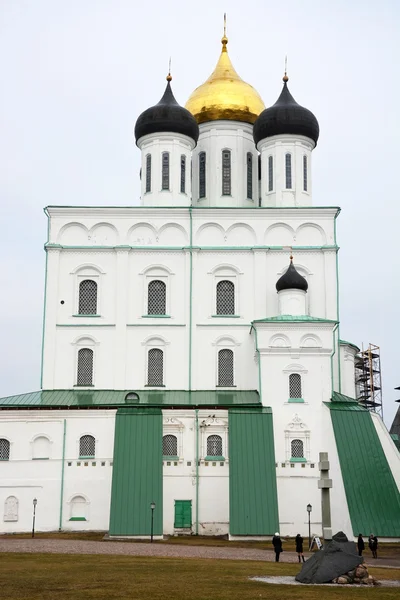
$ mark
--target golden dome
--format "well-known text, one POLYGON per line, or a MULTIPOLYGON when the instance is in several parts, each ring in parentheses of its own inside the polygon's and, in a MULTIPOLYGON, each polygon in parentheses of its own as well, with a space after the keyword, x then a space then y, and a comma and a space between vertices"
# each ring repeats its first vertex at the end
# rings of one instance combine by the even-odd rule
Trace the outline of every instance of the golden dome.
POLYGON ((228 39, 224 33, 222 40, 222 51, 215 69, 206 82, 194 90, 186 104, 185 108, 189 110, 199 123, 217 120, 232 120, 253 123, 265 108, 264 104, 259 94, 253 87, 242 80, 233 67, 227 52, 228 39))

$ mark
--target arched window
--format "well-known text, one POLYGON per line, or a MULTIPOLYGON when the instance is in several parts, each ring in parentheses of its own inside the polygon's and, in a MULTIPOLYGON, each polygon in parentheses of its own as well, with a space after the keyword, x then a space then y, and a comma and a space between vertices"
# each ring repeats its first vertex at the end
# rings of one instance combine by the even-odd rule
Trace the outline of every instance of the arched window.
POLYGON ((285 169, 286 189, 291 189, 292 187, 292 157, 290 153, 285 154, 285 169))
POLYGON ((205 198, 206 196, 206 153, 204 152, 200 152, 199 155, 199 198, 205 198))
POLYGON ((44 436, 39 436, 34 439, 33 444, 33 459, 49 459, 50 455, 50 442, 48 438, 44 436))
POLYGON ((90 315, 97 314, 97 283, 93 280, 87 279, 80 282, 79 287, 79 305, 78 312, 79 314, 90 315))
POLYGON ((222 153, 222 195, 231 195, 231 152, 228 150, 223 150, 222 153))
POLYGON ((230 387, 234 386, 234 354, 232 350, 228 349, 221 349, 218 353, 218 386, 223 387, 230 387))
POLYGON ((3 438, 1 439, 0 440, 0 460, 6 461, 9 460, 10 456, 10 442, 3 438))
POLYGON ((186 193, 186 157, 185 155, 181 155, 180 172, 180 189, 181 193, 186 193))
POLYGON ((170 185, 169 184, 169 154, 168 152, 164 152, 163 154, 162 152, 162 190, 169 190, 170 185))
POLYGON ((95 458, 95 438, 91 435, 84 435, 80 437, 79 448, 79 454, 80 458, 95 458))
POLYGON ((177 437, 174 435, 164 435, 162 441, 162 448, 163 456, 169 456, 174 457, 178 456, 177 441, 177 437))
POLYGON ((87 504, 86 499, 82 496, 77 495, 73 497, 70 504, 70 521, 86 521, 86 516, 87 504))
POLYGON ((302 440, 298 439, 293 439, 291 442, 291 458, 304 458, 304 445, 302 440))
POLYGON ((301 375, 296 373, 293 373, 289 375, 289 398, 302 398, 302 390, 301 375))
POLYGON ((93 384, 93 350, 86 348, 81 348, 78 352, 77 379, 76 385, 81 386, 87 386, 93 384))
POLYGON ((157 348, 153 348, 148 351, 148 378, 147 385, 152 386, 163 386, 163 351, 157 348))
POLYGON ((268 158, 268 191, 273 191, 273 158, 274 157, 270 156, 268 158))
POLYGON ((219 457, 223 457, 222 437, 218 435, 210 435, 207 439, 207 456, 219 457))
POLYGON ((248 152, 247 155, 247 198, 249 199, 253 199, 253 157, 251 152, 248 152))
POLYGON ((303 155, 303 190, 306 191, 308 190, 308 163, 307 156, 305 155, 303 155))
POLYGON ((235 315, 235 287, 233 282, 228 280, 219 281, 216 287, 216 315, 235 315))
POLYGON ((152 280, 148 286, 148 315, 166 315, 166 285, 163 281, 159 280, 152 280))
POLYGON ((146 187, 145 189, 146 193, 151 192, 151 155, 149 154, 147 155, 146 156, 146 187))

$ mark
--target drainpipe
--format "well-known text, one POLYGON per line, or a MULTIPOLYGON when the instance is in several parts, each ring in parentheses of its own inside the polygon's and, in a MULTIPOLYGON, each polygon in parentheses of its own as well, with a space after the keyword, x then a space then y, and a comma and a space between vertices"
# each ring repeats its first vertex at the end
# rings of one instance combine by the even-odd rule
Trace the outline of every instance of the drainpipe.
POLYGON ((198 407, 195 410, 195 418, 196 440, 196 515, 195 530, 195 534, 198 535, 199 513, 199 470, 198 466, 199 458, 199 440, 198 417, 198 407))
POLYGON ((254 331, 255 337, 256 352, 258 357, 258 368, 259 388, 259 393, 261 405, 262 403, 262 387, 261 366, 261 357, 260 352, 258 346, 258 342, 257 331, 253 324, 251 326, 250 333, 251 335, 251 331, 254 331))
MULTIPOLYGON (((334 326, 333 331, 333 349, 330 357, 331 365, 331 392, 333 396, 334 388, 334 378, 333 359, 334 354, 335 356, 336 350, 336 340, 335 335, 336 331, 338 328, 338 323, 334 326)), ((339 351, 339 365, 340 363, 340 349, 339 351)))
POLYGON ((193 308, 192 304, 193 282, 193 257, 192 253, 193 249, 193 227, 192 212, 192 208, 190 205, 189 209, 190 227, 190 236, 189 257, 190 269, 189 292, 189 350, 188 354, 189 362, 188 383, 189 393, 192 389, 192 318, 193 308))
MULTIPOLYGON (((339 313, 340 315, 339 306, 339 273, 338 252, 339 250, 337 246, 336 227, 336 220, 340 213, 340 207, 335 215, 334 220, 334 243, 336 247, 336 279, 337 301, 337 315, 336 319, 338 323, 337 328, 338 344, 339 346, 340 334, 340 318, 339 313)), ((341 392, 341 370, 340 351, 339 347, 338 356, 338 380, 339 392, 341 392)))
POLYGON ((59 531, 63 530, 62 529, 63 507, 64 482, 65 457, 66 435, 66 419, 64 419, 63 428, 63 436, 62 459, 61 479, 60 502, 60 506, 59 527, 59 531))
MULTIPOLYGON (((40 388, 43 389, 43 366, 44 350, 45 330, 46 308, 47 286, 48 257, 48 251, 45 246, 45 251, 46 255, 45 260, 45 269, 44 292, 43 311, 42 334, 41 362, 40 388)), ((49 241, 50 231, 50 219, 47 207, 43 209, 48 220, 47 223, 47 236, 46 245, 49 241)))

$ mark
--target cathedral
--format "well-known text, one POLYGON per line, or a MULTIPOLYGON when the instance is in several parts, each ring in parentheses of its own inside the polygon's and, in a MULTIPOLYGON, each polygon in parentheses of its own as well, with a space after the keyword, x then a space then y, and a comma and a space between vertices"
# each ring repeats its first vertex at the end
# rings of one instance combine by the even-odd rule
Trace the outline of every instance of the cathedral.
POLYGON ((35 503, 37 531, 105 531, 113 538, 159 538, 165 535, 228 535, 230 539, 261 539, 279 531, 282 536, 308 535, 308 518, 313 535, 322 535, 319 453, 328 452, 332 530, 342 530, 349 536, 374 533, 380 538, 400 539, 400 454, 379 415, 360 406, 355 397, 355 359, 359 347, 341 338, 339 307, 337 219, 341 208, 312 203, 312 157, 320 137, 317 117, 294 99, 285 73, 282 84, 271 82, 277 101, 266 108, 258 92, 238 75, 229 58, 227 37, 224 31, 219 59, 210 77, 191 94, 184 108, 174 97, 170 73, 161 100, 138 116, 133 134, 141 157, 141 201, 139 206, 47 206, 47 225, 41 390, 0 398, 0 520, 2 533, 30 531, 35 503))

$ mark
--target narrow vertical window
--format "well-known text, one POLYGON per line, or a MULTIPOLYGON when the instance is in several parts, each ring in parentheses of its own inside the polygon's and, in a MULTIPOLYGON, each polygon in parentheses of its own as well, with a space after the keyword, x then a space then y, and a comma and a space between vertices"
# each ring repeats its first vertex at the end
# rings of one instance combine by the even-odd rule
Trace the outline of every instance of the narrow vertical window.
POLYGON ((230 387, 234 386, 234 354, 232 350, 228 349, 223 349, 218 352, 218 386, 223 387, 230 387))
POLYGON ((223 457, 222 437, 218 435, 210 435, 207 439, 207 456, 218 457, 223 457))
POLYGON ((151 192, 151 156, 149 153, 146 157, 146 187, 145 189, 146 193, 151 192))
POLYGON ((152 386, 163 386, 163 351, 156 348, 151 348, 148 353, 148 374, 147 385, 152 386))
POLYGON ((168 190, 170 189, 170 185, 169 162, 169 154, 168 152, 164 152, 163 154, 162 152, 162 190, 168 190))
POLYGON ((228 150, 224 150, 222 153, 222 195, 231 195, 231 152, 228 150))
POLYGON ((165 282, 158 280, 152 280, 148 286, 148 315, 166 315, 166 286, 165 282))
POLYGON ((182 154, 181 159, 180 182, 180 192, 182 193, 186 193, 186 156, 182 154))
POLYGON ((305 155, 303 155, 303 189, 304 191, 308 191, 308 163, 307 156, 305 155))
POLYGON ((168 457, 177 457, 178 455, 177 437, 174 435, 164 435, 162 439, 162 448, 163 456, 168 457))
POLYGON ((77 380, 77 385, 79 386, 92 385, 93 381, 93 350, 86 348, 81 348, 78 352, 77 380))
POLYGON ((251 152, 247 153, 247 198, 249 199, 253 199, 253 157, 251 152))
POLYGON ((92 280, 82 280, 79 286, 79 301, 78 314, 83 315, 93 315, 97 314, 97 283, 92 280))
POLYGON ((84 435, 80 437, 79 450, 79 458, 95 458, 95 438, 90 435, 84 435))
POLYGON ((292 187, 292 157, 289 153, 285 155, 285 167, 286 185, 286 189, 291 189, 292 187))
POLYGON ((1 439, 0 440, 0 460, 4 461, 8 461, 10 457, 10 442, 3 438, 1 439))
POLYGON ((235 288, 234 283, 228 280, 219 281, 216 287, 216 315, 235 315, 235 288))
POLYGON ((273 158, 274 157, 270 156, 268 158, 268 191, 273 191, 273 158))
POLYGON ((289 397, 292 398, 302 398, 302 388, 301 375, 296 373, 294 373, 289 375, 289 397))
POLYGON ((291 441, 291 458, 304 458, 304 445, 302 440, 299 439, 295 439, 291 441))
POLYGON ((204 152, 200 152, 199 157, 199 198, 205 198, 206 196, 206 153, 204 152))

